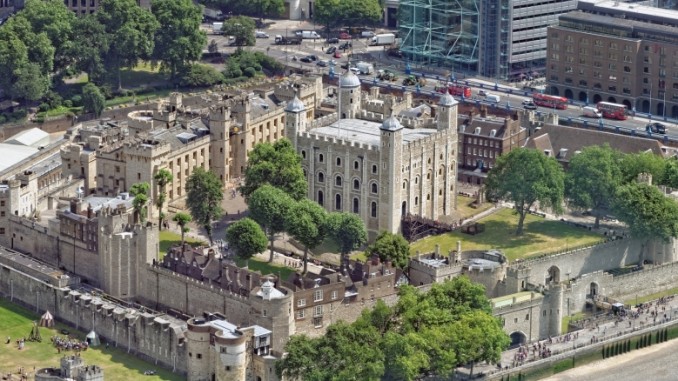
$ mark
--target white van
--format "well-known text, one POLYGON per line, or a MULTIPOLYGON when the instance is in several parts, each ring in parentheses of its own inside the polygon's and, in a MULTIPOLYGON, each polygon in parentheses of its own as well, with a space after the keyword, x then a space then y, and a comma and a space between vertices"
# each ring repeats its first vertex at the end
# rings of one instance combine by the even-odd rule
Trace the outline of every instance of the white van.
POLYGON ((489 102, 495 103, 499 103, 501 99, 499 95, 487 93, 486 96, 486 100, 489 102))
POLYGON ((583 107, 583 115, 586 117, 597 118, 601 118, 602 114, 597 108, 588 106, 587 107, 583 107))
POLYGON ((301 37, 304 39, 318 39, 322 37, 315 31, 302 31, 301 33, 301 37))

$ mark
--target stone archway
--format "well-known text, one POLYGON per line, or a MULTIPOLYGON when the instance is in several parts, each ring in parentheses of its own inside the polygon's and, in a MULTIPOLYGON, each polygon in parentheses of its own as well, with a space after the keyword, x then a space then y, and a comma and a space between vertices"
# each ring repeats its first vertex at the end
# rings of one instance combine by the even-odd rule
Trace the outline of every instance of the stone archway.
POLYGON ((597 282, 591 282, 589 286, 589 292, 587 296, 588 298, 593 299, 599 294, 599 284, 598 286, 597 282))
POLYGON ((672 105, 671 117, 674 118, 678 118, 678 105, 674 105, 673 107, 672 105))
POLYGON ((633 108, 632 103, 627 99, 626 99, 622 101, 622 105, 623 103, 627 108, 628 111, 631 111, 633 108))
POLYGON ((593 99, 593 103, 596 104, 602 101, 602 97, 598 94, 594 94, 593 99))
POLYGON ((553 95, 558 96, 560 92, 559 91, 559 90, 557 86, 551 86, 551 95, 553 95))
POLYGON ((580 91, 578 96, 578 100, 582 102, 588 102, 588 96, 586 92, 582 91, 580 91))
POLYGON ((650 104, 649 100, 643 100, 641 103, 640 111, 646 113, 650 112, 650 104))
POLYGON ((401 207, 401 216, 403 217, 407 215, 408 213, 407 205, 407 201, 403 201, 401 207))
POLYGON ((616 98, 612 96, 611 96, 609 97, 608 98, 608 102, 613 103, 617 103, 616 98))
POLYGON ((554 283, 560 283, 560 269, 556 266, 551 266, 547 271, 545 282, 545 284, 554 283))
POLYGON ((527 342, 527 338, 525 334, 520 331, 516 331, 510 334, 510 336, 511 342, 510 347, 516 347, 524 344, 527 342))
POLYGON ((656 106, 656 115, 659 116, 663 116, 664 114, 664 104, 663 102, 659 102, 656 106))
POLYGON ((568 99, 572 99, 574 98, 573 91, 570 89, 566 89, 564 93, 564 96, 568 99))

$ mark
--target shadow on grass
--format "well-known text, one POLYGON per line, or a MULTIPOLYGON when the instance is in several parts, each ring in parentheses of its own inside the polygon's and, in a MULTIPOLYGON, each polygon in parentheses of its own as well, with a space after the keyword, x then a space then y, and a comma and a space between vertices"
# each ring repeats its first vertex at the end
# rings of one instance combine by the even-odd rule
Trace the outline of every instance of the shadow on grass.
POLYGON ((246 264, 249 270, 255 271, 259 271, 263 275, 274 275, 280 277, 280 279, 284 280, 288 279, 290 275, 296 273, 293 269, 283 266, 273 265, 266 262, 251 259, 248 261, 238 258, 235 259, 236 264, 240 267, 244 267, 246 264))

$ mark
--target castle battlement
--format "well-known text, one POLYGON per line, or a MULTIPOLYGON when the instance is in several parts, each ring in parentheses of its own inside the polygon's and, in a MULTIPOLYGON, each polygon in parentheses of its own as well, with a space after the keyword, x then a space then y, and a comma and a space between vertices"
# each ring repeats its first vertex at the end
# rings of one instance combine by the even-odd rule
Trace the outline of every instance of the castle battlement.
POLYGON ((129 156, 136 156, 148 158, 152 158, 161 155, 167 154, 171 151, 171 147, 169 143, 155 140, 151 141, 152 140, 143 141, 145 140, 139 140, 131 142, 126 142, 124 145, 124 153, 129 156))
POLYGON ((337 122, 338 118, 338 113, 335 112, 322 117, 316 119, 310 122, 308 128, 311 129, 326 126, 331 124, 337 122))
POLYGON ((223 296, 227 296, 233 299, 244 300, 249 300, 249 296, 245 296, 239 293, 235 293, 230 290, 222 288, 218 283, 215 288, 215 283, 201 281, 185 275, 179 274, 171 270, 158 265, 149 264, 147 268, 151 271, 156 272, 168 277, 173 278, 179 281, 189 283, 210 292, 217 293, 223 296))

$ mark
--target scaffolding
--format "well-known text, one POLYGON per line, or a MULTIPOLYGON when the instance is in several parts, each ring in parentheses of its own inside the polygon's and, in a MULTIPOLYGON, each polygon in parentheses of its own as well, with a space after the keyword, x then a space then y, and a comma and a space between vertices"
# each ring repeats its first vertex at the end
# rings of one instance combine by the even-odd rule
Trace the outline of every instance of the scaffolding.
POLYGON ((402 41, 400 49, 408 59, 414 62, 425 64, 435 64, 457 70, 477 73, 479 57, 479 0, 401 0, 399 8, 399 25, 402 41))

